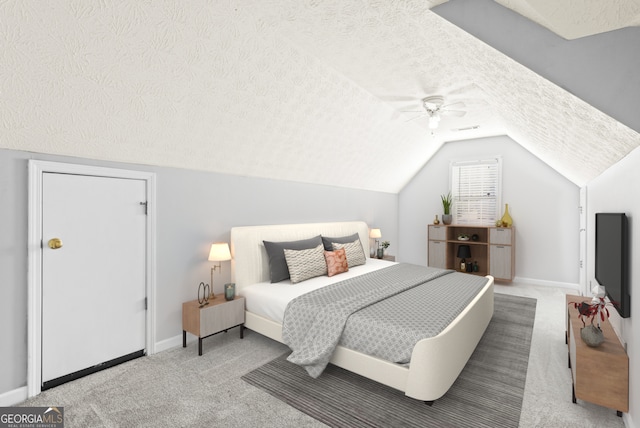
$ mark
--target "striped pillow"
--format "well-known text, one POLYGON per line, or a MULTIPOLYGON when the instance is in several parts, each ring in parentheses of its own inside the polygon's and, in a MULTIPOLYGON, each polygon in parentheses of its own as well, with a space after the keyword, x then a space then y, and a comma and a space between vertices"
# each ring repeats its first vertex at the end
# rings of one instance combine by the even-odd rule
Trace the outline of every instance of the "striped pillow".
POLYGON ((359 239, 355 241, 350 243, 332 243, 333 250, 344 248, 346 253, 347 262, 349 267, 352 267, 365 264, 366 260, 364 252, 361 244, 359 239))
POLYGON ((303 250, 298 250, 284 249, 284 253, 287 265, 289 270, 291 282, 295 284, 311 278, 327 274, 327 265, 324 256, 324 246, 321 244, 314 248, 303 250))

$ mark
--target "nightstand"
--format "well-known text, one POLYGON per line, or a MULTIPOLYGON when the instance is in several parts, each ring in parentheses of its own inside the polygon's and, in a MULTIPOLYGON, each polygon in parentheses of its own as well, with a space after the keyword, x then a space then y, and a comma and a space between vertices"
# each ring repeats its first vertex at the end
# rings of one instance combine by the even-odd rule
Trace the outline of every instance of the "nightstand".
POLYGON ((183 303, 182 310, 183 347, 186 347, 186 333, 188 332, 198 337, 198 355, 202 356, 202 339, 221 332, 225 332, 231 328, 240 326, 240 338, 243 339, 243 334, 245 318, 245 302, 243 297, 237 297, 233 300, 229 301, 225 299, 224 294, 218 294, 212 299, 210 299, 208 305, 201 307, 198 300, 191 301, 183 303))
MULTIPOLYGON (((391 261, 395 262, 395 256, 393 255, 389 255, 385 254, 382 259, 384 260, 391 261)), ((373 258, 378 258, 376 257, 370 257, 373 258)))

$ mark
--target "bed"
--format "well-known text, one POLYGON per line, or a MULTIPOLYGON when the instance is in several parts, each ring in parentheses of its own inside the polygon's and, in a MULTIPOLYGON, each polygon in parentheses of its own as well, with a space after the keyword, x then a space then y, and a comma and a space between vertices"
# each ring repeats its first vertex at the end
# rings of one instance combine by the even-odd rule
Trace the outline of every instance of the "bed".
MULTIPOLYGON (((461 372, 477 345, 493 315, 493 278, 488 275, 482 289, 460 313, 436 336, 419 340, 411 350, 410 364, 398 364, 338 345, 331 356, 330 363, 401 391, 409 397, 431 403, 446 393, 461 372)), ((257 284, 269 281, 269 260, 263 241, 281 242, 306 239, 315 235, 332 236, 345 236, 357 233, 365 255, 369 255, 369 228, 365 222, 348 222, 276 225, 237 227, 231 229, 232 276, 238 294, 247 297, 244 292, 257 284)), ((245 327, 284 344, 281 318, 261 309, 261 304, 255 305, 250 297, 246 303, 245 327)), ((369 259, 363 270, 375 269, 382 261, 369 259)), ((350 269, 351 275, 355 275, 355 269, 350 269)))

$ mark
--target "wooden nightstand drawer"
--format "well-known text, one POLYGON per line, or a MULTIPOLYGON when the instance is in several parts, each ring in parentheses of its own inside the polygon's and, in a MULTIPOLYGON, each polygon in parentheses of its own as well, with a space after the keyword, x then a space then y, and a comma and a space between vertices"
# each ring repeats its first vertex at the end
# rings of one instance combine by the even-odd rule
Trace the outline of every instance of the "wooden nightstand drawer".
POLYGON ((209 300, 209 304, 201 307, 197 300, 183 303, 182 312, 183 340, 183 347, 186 347, 186 333, 188 332, 198 337, 199 347, 199 355, 202 355, 202 339, 208 336, 216 334, 238 326, 240 327, 240 338, 243 338, 243 333, 245 317, 245 302, 243 297, 237 297, 231 301, 226 301, 224 295, 220 294, 209 300))
MULTIPOLYGON (((204 308, 200 312, 200 332, 199 336, 207 336, 244 323, 244 298, 240 297, 230 301, 226 301, 221 304, 217 304, 208 309, 204 308)), ((224 300, 224 296, 219 296, 224 300)))

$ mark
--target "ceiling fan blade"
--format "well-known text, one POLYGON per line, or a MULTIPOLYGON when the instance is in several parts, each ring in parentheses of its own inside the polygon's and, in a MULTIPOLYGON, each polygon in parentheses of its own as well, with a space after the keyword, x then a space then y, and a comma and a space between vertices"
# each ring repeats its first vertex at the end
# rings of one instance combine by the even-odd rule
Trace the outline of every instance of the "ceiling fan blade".
POLYGON ((455 102, 441 106, 441 109, 459 108, 463 108, 466 107, 465 103, 461 101, 457 101, 459 102, 455 102))
POLYGON ((422 114, 417 116, 416 116, 405 121, 405 123, 410 122, 414 120, 420 118, 428 116, 426 114, 422 114))
POLYGON ((419 103, 420 99, 412 96, 381 96, 379 97, 382 101, 389 102, 412 102, 419 103))
POLYGON ((460 117, 464 116, 467 112, 466 111, 456 110, 444 110, 440 111, 441 114, 447 116, 453 116, 460 117))

